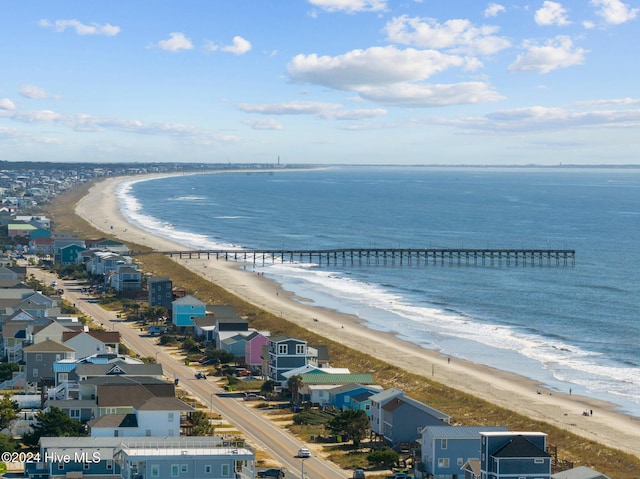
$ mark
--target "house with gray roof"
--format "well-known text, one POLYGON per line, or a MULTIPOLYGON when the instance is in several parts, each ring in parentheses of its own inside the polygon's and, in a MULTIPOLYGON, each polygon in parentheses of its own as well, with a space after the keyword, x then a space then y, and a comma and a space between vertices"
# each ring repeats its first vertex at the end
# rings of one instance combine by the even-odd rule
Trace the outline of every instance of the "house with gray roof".
POLYGON ((551 479, 610 479, 609 477, 599 472, 589 468, 585 466, 581 466, 574 468, 553 474, 551 475, 551 479))
POLYGON ((52 385, 55 383, 54 374, 54 363, 62 359, 73 359, 75 356, 75 351, 71 348, 50 339, 47 339, 38 343, 23 348, 24 359, 26 364, 26 382, 39 385, 46 384, 52 385))
POLYGON ((481 432, 481 455, 480 459, 481 477, 496 479, 510 479, 514 477, 526 479, 551 479, 551 456, 546 451, 546 434, 541 432, 481 432))
POLYGON ((463 426, 440 425, 436 426, 426 426, 422 429, 420 461, 417 465, 416 479, 426 479, 432 477, 437 477, 441 479, 455 479, 459 477, 463 466, 469 461, 475 459, 479 461, 480 457, 480 433, 490 431, 508 431, 507 426, 463 426))
POLYGON ((427 426, 446 425, 450 420, 450 416, 412 398, 405 396, 404 391, 396 388, 391 388, 370 397, 371 405, 370 426, 372 434, 381 439, 390 446, 395 448, 402 444, 406 444, 420 440, 423 428, 427 426))

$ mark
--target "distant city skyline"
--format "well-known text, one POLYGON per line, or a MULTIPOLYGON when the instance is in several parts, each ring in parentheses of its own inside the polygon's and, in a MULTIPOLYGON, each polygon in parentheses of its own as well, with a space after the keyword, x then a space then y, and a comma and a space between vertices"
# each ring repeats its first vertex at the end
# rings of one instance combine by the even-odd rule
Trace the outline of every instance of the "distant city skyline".
POLYGON ((328 164, 556 165, 560 164, 613 165, 640 163, 640 95, 636 72, 640 0, 481 2, 474 0, 221 0, 96 2, 36 0, 6 3, 0 40, 3 63, 0 73, 0 160, 71 162, 150 162, 328 164))

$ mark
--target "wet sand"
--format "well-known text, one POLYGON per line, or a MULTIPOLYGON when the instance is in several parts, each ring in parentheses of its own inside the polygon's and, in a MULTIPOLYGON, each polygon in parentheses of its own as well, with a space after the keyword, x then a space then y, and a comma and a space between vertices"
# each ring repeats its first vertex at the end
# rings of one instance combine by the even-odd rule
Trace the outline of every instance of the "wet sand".
MULTIPOLYGON (((276 283, 243 268, 239 263, 212 259, 173 259, 189 269, 250 303, 334 341, 376 356, 388 363, 403 368, 413 364, 411 372, 419 374, 523 415, 543 421, 608 446, 622 450, 640 457, 640 418, 622 414, 611 404, 588 397, 560 393, 546 389, 531 379, 460 359, 451 360, 435 351, 424 349, 396 338, 393 334, 374 331, 362 326, 359 318, 300 303, 276 283), (592 410, 593 416, 584 416, 582 412, 592 410)), ((157 250, 184 250, 189 249, 162 237, 155 236, 127 222, 121 213, 115 192, 119 183, 136 178, 111 178, 96 184, 76 206, 76 213, 98 229, 121 240, 148 246, 157 250)))

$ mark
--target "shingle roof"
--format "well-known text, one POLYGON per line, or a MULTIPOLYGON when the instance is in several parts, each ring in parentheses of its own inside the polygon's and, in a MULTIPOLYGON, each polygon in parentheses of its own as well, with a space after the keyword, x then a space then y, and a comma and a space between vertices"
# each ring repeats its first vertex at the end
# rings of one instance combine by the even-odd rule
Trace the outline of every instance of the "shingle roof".
POLYGON ((56 342, 52 340, 47 340, 31 345, 23 349, 24 352, 32 353, 33 352, 75 352, 74 349, 64 345, 56 342))
POLYGON ((137 418, 135 414, 129 413, 131 414, 109 414, 99 417, 88 422, 88 425, 93 428, 94 427, 115 427, 113 428, 122 427, 138 427, 137 418))
POLYGON ((153 397, 139 402, 138 404, 134 404, 134 409, 141 411, 191 411, 195 410, 191 406, 179 399, 174 397, 153 397))
POLYGON ((552 457, 548 453, 538 447, 522 436, 516 436, 501 448, 494 452, 491 456, 498 458, 507 458, 511 457, 516 458, 529 457, 548 458, 552 457))
POLYGON ((374 383, 372 374, 368 373, 337 374, 328 373, 324 374, 306 373, 301 375, 303 383, 308 385, 315 384, 344 384, 349 383, 372 384, 374 383))

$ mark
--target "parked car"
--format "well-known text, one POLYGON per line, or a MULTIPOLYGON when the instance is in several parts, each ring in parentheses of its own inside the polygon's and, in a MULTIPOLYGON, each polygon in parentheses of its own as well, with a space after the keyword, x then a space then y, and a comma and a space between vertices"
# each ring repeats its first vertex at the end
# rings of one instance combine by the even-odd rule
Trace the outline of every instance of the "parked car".
POLYGON ((196 379, 206 379, 206 374, 203 372, 200 371, 195 374, 196 379))
POLYGON ((364 470, 360 469, 356 469, 353 474, 352 479, 365 479, 365 474, 364 470))
POLYGON ((151 335, 159 335, 166 334, 168 330, 167 329, 166 327, 162 326, 157 326, 153 325, 155 326, 149 326, 148 330, 148 334, 151 335))
POLYGON ((262 395, 260 395, 253 393, 249 393, 244 396, 246 397, 242 398, 246 401, 257 400, 266 400, 266 397, 262 395))
POLYGON ((298 451, 297 457, 302 458, 307 458, 311 456, 311 454, 310 449, 302 447, 304 448, 300 448, 298 451))
POLYGON ((257 474, 259 478, 263 478, 272 477, 280 479, 284 478, 285 474, 285 473, 284 469, 278 468, 267 468, 269 469, 258 470, 257 474))

